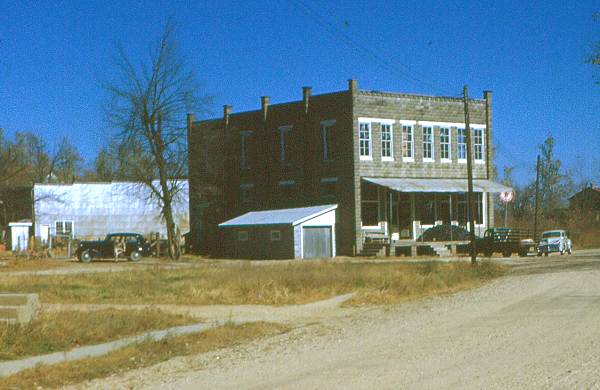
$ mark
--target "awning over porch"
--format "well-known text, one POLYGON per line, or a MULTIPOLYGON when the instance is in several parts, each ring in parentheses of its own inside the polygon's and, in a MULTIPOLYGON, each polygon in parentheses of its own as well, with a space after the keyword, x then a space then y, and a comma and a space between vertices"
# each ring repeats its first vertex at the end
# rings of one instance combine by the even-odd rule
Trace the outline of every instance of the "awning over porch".
MULTIPOLYGON (((405 178, 375 178, 363 177, 362 179, 371 183, 389 188, 395 191, 402 192, 467 192, 467 179, 427 179, 405 178)), ((478 192, 488 192, 495 193, 512 191, 512 188, 490 180, 473 179, 473 191, 478 192)))

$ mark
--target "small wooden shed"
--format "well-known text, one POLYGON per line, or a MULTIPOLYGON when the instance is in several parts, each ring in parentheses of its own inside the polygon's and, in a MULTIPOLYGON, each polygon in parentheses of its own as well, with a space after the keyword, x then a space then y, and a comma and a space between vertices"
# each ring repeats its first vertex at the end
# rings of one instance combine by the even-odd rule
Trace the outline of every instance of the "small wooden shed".
POLYGON ((222 232, 224 250, 227 257, 234 258, 257 259, 290 259, 327 258, 336 256, 336 238, 335 229, 337 204, 285 209, 257 211, 249 212, 220 224, 222 232))

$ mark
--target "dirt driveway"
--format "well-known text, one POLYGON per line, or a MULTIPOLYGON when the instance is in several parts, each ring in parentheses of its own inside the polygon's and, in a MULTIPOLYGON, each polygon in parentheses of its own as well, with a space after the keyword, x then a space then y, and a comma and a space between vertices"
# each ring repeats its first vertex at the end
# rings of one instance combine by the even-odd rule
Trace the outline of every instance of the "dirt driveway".
POLYGON ((324 316, 317 323, 301 324, 288 334, 247 345, 192 357, 174 359, 156 366, 85 384, 81 388, 104 388, 241 389, 288 388, 292 389, 351 388, 579 388, 600 388, 600 251, 589 251, 570 257, 517 260, 512 274, 482 288, 444 297, 413 302, 390 308, 343 309, 343 315, 324 316))

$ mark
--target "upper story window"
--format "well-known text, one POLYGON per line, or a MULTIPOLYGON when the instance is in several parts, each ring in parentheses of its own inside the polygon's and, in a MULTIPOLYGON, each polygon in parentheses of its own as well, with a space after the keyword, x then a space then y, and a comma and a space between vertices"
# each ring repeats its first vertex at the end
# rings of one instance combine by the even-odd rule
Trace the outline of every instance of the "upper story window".
POLYGON ((390 161, 393 160, 393 131, 392 124, 381 124, 381 154, 382 160, 386 160, 390 161))
POLYGON ((60 221, 56 221, 55 224, 56 235, 66 235, 72 237, 73 237, 73 221, 69 220, 62 220, 60 221))
POLYGON ((472 128, 473 133, 474 155, 474 161, 484 161, 484 128, 472 128))
POLYGON ((289 133, 293 127, 288 125, 289 126, 282 126, 278 128, 280 140, 280 162, 282 166, 289 165, 291 156, 290 149, 290 144, 289 133))
POLYGON ((334 149, 333 126, 335 124, 335 120, 330 120, 321 122, 321 130, 323 150, 323 161, 333 161, 335 157, 334 149))
POLYGON ((250 169, 249 158, 249 139, 252 134, 252 131, 241 131, 240 134, 240 167, 242 170, 246 170, 250 169))
POLYGON ((451 160, 451 145, 450 128, 446 127, 440 127, 440 155, 441 161, 445 161, 447 162, 451 160))
POLYGON ((414 161, 414 149, 413 128, 413 124, 402 124, 402 155, 403 161, 414 161))
POLYGON ((423 127, 423 161, 433 161, 433 128, 428 126, 423 127))
POLYGON ((459 161, 466 161, 467 156, 466 153, 467 150, 466 145, 466 132, 464 128, 458 128, 457 131, 457 152, 458 156, 457 157, 459 161))
POLYGON ((367 122, 360 122, 359 127, 359 151, 361 159, 372 159, 371 127, 371 123, 367 122))

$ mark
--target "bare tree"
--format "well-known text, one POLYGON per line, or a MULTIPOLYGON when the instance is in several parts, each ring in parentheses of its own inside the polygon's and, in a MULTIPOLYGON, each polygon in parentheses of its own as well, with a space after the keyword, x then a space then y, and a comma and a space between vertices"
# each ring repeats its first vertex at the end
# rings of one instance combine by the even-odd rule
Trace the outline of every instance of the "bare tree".
POLYGON ((109 124, 120 130, 121 146, 126 151, 136 151, 128 155, 128 165, 135 180, 144 184, 150 191, 152 197, 158 201, 166 225, 169 256, 173 259, 178 259, 180 255, 179 240, 176 239, 176 229, 172 208, 174 201, 184 186, 182 180, 187 177, 187 137, 185 123, 186 113, 196 111, 208 102, 207 97, 198 97, 199 90, 194 73, 188 69, 183 57, 177 50, 174 37, 174 24, 167 23, 165 30, 155 46, 151 50, 147 59, 137 67, 129 58, 121 46, 117 49, 116 62, 118 79, 107 83, 106 88, 110 99, 106 107, 106 117, 109 124))

